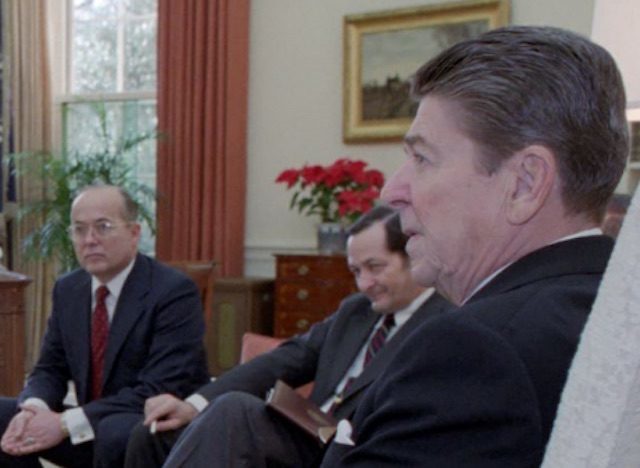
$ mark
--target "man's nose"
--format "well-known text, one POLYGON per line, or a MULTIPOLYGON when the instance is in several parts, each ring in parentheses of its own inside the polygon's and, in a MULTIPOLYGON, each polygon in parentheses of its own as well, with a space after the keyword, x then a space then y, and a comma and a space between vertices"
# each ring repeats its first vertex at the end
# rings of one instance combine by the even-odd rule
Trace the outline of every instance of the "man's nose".
POLYGON ((409 193, 408 176, 410 169, 410 165, 408 161, 405 161, 389 178, 382 189, 381 198, 384 202, 397 209, 401 208, 408 204, 409 200, 409 193))
POLYGON ((98 236, 96 230, 93 226, 89 226, 87 230, 82 236, 80 240, 81 243, 86 244, 93 244, 97 242, 98 238, 98 236))
POLYGON ((374 285, 375 281, 374 276, 368 273, 361 273, 358 278, 357 280, 357 284, 358 288, 361 292, 365 292, 374 285))

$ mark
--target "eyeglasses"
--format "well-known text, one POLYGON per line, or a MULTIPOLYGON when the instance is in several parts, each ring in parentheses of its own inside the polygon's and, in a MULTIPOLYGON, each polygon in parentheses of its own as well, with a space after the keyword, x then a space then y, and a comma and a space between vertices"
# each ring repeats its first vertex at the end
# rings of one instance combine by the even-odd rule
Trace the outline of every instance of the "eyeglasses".
POLYGON ((73 224, 68 228, 68 232, 72 240, 80 240, 85 238, 92 228, 95 236, 99 238, 107 238, 117 227, 130 224, 126 223, 119 224, 108 221, 99 221, 91 224, 73 224))

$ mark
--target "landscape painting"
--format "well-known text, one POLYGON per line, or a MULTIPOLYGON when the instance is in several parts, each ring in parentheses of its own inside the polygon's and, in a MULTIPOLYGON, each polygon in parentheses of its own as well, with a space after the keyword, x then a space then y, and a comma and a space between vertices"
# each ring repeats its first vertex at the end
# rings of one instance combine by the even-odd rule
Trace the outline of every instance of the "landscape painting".
POLYGON ((486 31, 506 23, 508 16, 508 3, 502 0, 483 0, 424 7, 420 8, 346 17, 344 26, 345 42, 345 64, 343 133, 345 142, 387 141, 401 139, 408 127, 418 105, 409 98, 410 79, 418 67, 447 47, 459 41, 477 36, 486 31))

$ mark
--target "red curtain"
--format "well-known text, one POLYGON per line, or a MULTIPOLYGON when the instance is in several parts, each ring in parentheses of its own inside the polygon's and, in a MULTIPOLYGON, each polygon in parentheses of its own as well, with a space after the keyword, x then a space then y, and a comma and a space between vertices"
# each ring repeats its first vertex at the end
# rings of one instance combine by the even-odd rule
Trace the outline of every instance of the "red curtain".
POLYGON ((219 274, 223 276, 238 276, 243 274, 246 177, 246 150, 249 16, 249 0, 158 0, 158 126, 161 136, 158 143, 157 184, 159 194, 156 251, 158 258, 167 261, 190 260, 217 260, 219 274))

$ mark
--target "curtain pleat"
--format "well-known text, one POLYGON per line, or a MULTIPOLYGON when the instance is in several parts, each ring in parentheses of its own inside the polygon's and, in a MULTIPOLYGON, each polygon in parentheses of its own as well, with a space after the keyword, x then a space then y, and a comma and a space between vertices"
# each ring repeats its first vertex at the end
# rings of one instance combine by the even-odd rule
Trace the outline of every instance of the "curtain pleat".
MULTIPOLYGON (((8 123, 14 144, 12 152, 34 152, 51 150, 51 119, 52 105, 48 50, 47 45, 46 0, 22 0, 18 2, 5 2, 6 20, 3 26, 8 27, 6 48, 10 95, 5 97, 11 99, 11 114, 8 123)), ((26 261, 18 248, 12 252, 14 269, 32 278, 33 282, 27 289, 26 300, 26 363, 29 368, 37 358, 50 307, 50 295, 55 277, 55 270, 53 265, 38 261, 26 261)), ((22 173, 17 176, 17 201, 20 206, 46 198, 47 188, 38 177, 33 176, 34 167, 29 171, 22 165, 22 173)), ((24 237, 42 220, 36 219, 26 219, 19 223, 15 223, 15 245, 20 246, 24 237)))
POLYGON ((189 260, 217 260, 219 274, 223 276, 237 276, 243 273, 245 207, 249 0, 187 0, 183 1, 159 0, 158 49, 158 118, 161 137, 158 147, 158 231, 156 247, 157 256, 166 261, 189 260))

